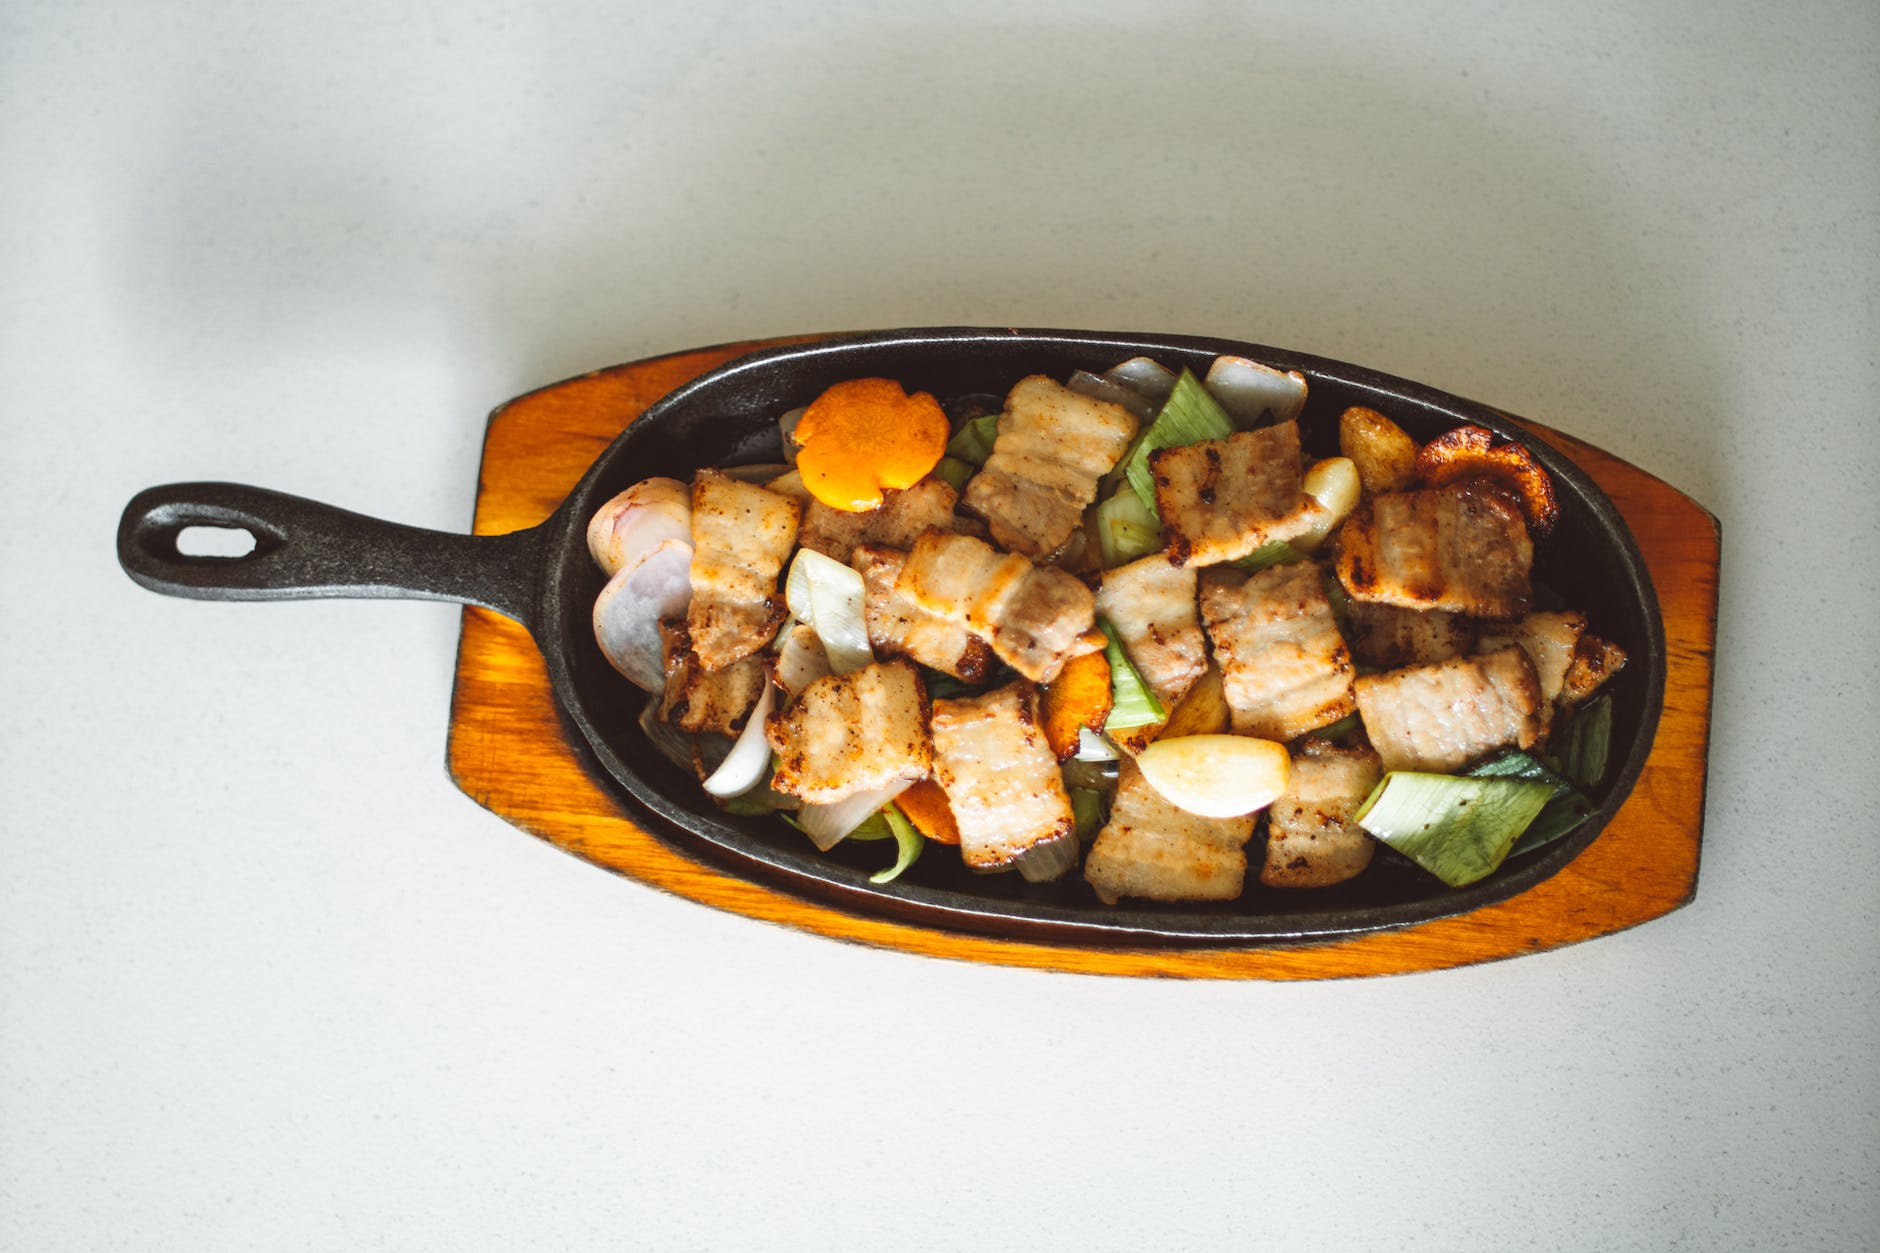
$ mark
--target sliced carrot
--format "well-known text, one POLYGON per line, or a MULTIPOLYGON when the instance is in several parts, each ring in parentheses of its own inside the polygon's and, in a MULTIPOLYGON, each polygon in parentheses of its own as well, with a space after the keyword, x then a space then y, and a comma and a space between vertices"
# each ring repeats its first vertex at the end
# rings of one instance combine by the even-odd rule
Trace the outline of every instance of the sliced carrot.
POLYGON ((1520 501, 1529 530, 1540 537, 1550 533, 1558 515, 1558 505, 1549 475, 1526 448, 1513 442, 1502 441, 1484 428, 1462 425, 1425 444, 1415 460, 1415 480, 1420 487, 1442 487, 1472 479, 1486 479, 1514 493, 1520 501))
POLYGON ((930 778, 915 783, 906 789, 896 798, 895 803, 912 824, 926 837, 938 843, 956 845, 960 844, 960 833, 944 790, 930 778))
POLYGON ((796 463, 806 488, 817 500, 844 512, 865 512, 881 506, 883 489, 907 489, 932 471, 944 455, 950 428, 940 404, 927 392, 908 393, 893 379, 868 378, 846 381, 830 387, 809 406, 793 432, 800 446, 796 463))
POLYGON ((1113 704, 1112 675, 1104 652, 1096 651, 1073 657, 1043 691, 1040 720, 1045 738, 1060 761, 1070 758, 1078 749, 1081 729, 1101 730, 1113 704))

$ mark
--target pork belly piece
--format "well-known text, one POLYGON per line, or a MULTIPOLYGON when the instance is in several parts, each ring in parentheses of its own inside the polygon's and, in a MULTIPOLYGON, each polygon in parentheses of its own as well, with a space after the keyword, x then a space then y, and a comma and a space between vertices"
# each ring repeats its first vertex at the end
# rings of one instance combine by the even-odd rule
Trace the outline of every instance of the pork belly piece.
POLYGON ((812 498, 805 503, 798 539, 799 544, 846 564, 851 564, 854 548, 865 543, 907 550, 926 529, 953 530, 957 493, 947 482, 930 476, 904 490, 883 489, 883 503, 876 509, 857 513, 839 510, 812 498))
POLYGON ((1027 678, 1048 683, 1071 657, 1102 647, 1102 635, 1094 629, 1095 597, 1081 581, 1057 569, 1036 567, 1021 555, 1000 552, 985 542, 966 535, 929 531, 916 541, 896 581, 896 590, 925 610, 956 623, 988 643, 994 654, 1027 678))
POLYGON ((1417 610, 1377 602, 1348 601, 1345 636, 1355 662, 1378 669, 1393 669, 1412 664, 1426 664, 1446 660, 1470 651, 1474 632, 1469 620, 1460 615, 1439 610, 1417 610))
POLYGON ((1474 481, 1447 488, 1388 494, 1361 503, 1338 532, 1337 572, 1352 600, 1462 613, 1484 618, 1516 618, 1527 612, 1531 597, 1529 577, 1534 551, 1519 504, 1496 488, 1474 481))
POLYGON ((1127 654, 1165 709, 1171 710, 1208 668, 1208 652, 1197 605, 1197 571, 1192 567, 1174 567, 1159 553, 1104 572, 1096 600, 1096 612, 1112 625, 1127 654))
POLYGON ((1027 683, 1014 683, 975 697, 932 702, 933 774, 943 789, 959 829, 962 860, 972 870, 995 870, 1008 866, 1021 854, 1043 843, 1074 838, 1074 815, 1057 760, 1038 725, 1035 689, 1027 683))
POLYGON ((993 540, 1006 549, 1039 561, 1058 551, 1077 528, 1086 507, 1094 501, 1099 480, 1114 467, 1135 436, 1138 420, 1123 406, 1077 393, 1043 375, 1024 377, 1008 394, 991 455, 965 488, 964 503, 987 520, 993 540))
POLYGON ((809 803, 826 804, 861 791, 883 789, 901 781, 912 782, 929 776, 934 752, 927 725, 927 698, 913 662, 903 659, 873 663, 844 676, 831 675, 812 681, 786 710, 770 715, 765 734, 777 757, 771 787, 809 803))
POLYGON ((1353 816, 1383 776, 1382 764, 1376 752, 1368 746, 1342 746, 1311 736, 1292 755, 1286 791, 1268 808, 1268 840, 1259 882, 1275 888, 1309 888, 1329 886, 1353 878, 1369 866, 1377 844, 1355 821, 1353 816))
POLYGON ((1274 566, 1248 577, 1233 569, 1209 569, 1200 575, 1198 602, 1221 673, 1233 731, 1283 742, 1336 721, 1356 710, 1352 686, 1353 666, 1327 597, 1318 567, 1306 561, 1274 566))
POLYGON ((771 640, 787 611, 777 586, 779 575, 794 546, 798 528, 800 504, 795 500, 707 468, 698 471, 692 486, 692 536, 694 547, 690 573, 693 593, 686 617, 692 647, 704 669, 715 670, 757 652, 771 640))
POLYGON ((1288 540, 1304 535, 1330 516, 1322 505, 1304 492, 1298 423, 1291 421, 1214 440, 1156 450, 1149 458, 1157 507, 1168 539, 1167 560, 1176 565, 1209 566, 1243 557, 1269 542, 1288 540))
POLYGON ((1540 612, 1530 614, 1516 623, 1500 626, 1484 633, 1476 651, 1485 652, 1516 644, 1526 651, 1535 668, 1540 691, 1543 731, 1548 727, 1556 707, 1567 710, 1593 692, 1626 661, 1623 649, 1586 631, 1586 615, 1576 611, 1540 612))
POLYGON ((671 618, 659 624, 664 659, 665 683, 659 717, 690 734, 713 731, 735 736, 756 703, 770 675, 764 660, 754 655, 715 670, 706 670, 693 650, 684 619, 671 618))
POLYGON ((1574 646, 1572 658, 1563 677, 1559 703, 1564 710, 1585 700, 1626 663, 1627 655, 1620 645, 1584 631, 1574 646))
POLYGON ((1369 737, 1387 769, 1452 773, 1500 749, 1532 747, 1542 732, 1540 685, 1531 659, 1519 645, 1498 650, 1356 679, 1355 686, 1359 710, 1369 737))
POLYGON ((924 665, 969 682, 978 682, 989 673, 993 658, 991 648, 955 620, 930 612, 896 589, 896 584, 908 554, 892 547, 864 544, 855 547, 850 563, 863 575, 865 591, 864 611, 870 643, 878 657, 907 656, 924 665))
POLYGON ((1121 763, 1117 789, 1108 819, 1086 856, 1084 876, 1101 900, 1112 905, 1125 896, 1168 902, 1235 899, 1243 891, 1246 868, 1245 845, 1255 829, 1256 814, 1224 819, 1203 817, 1180 809, 1162 797, 1147 781, 1132 759, 1125 757, 1121 763))

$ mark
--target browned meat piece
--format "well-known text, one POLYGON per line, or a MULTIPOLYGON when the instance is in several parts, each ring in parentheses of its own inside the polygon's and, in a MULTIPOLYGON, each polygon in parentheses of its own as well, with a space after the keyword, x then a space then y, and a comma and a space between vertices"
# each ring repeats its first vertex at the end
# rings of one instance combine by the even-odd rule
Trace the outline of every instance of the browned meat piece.
POLYGON ((1323 506, 1304 492, 1298 424, 1291 421, 1251 431, 1238 432, 1225 439, 1160 449, 1150 455, 1156 502, 1168 540, 1167 559, 1175 565, 1207 566, 1244 557, 1265 544, 1300 537, 1329 516, 1323 506))
POLYGON ((1532 661, 1521 647, 1511 646, 1499 650, 1357 679, 1355 685, 1360 715, 1386 769, 1452 773, 1500 749, 1532 747, 1542 731, 1540 687, 1532 661))
POLYGON ((665 684, 660 711, 661 718, 692 734, 709 731, 737 734, 768 681, 768 669, 761 658, 753 655, 716 670, 705 670, 692 648, 684 620, 676 618, 661 622, 659 627, 665 661, 665 684))
POLYGON ((856 546, 850 561, 863 575, 866 595, 865 614, 870 642, 878 657, 907 656, 922 664, 969 682, 979 682, 990 670, 993 656, 989 646, 956 621, 930 612, 896 589, 896 583, 908 554, 895 548, 865 544, 856 546))
POLYGON ((1036 694, 1030 684, 1014 683, 976 697, 933 701, 932 726, 935 777, 943 789, 959 829, 962 860, 970 868, 986 870, 1009 866, 1021 853, 1049 841, 1074 838, 1074 816, 1056 758, 1037 723, 1036 694))
POLYGON ((1195 569, 1171 566, 1159 553, 1104 572, 1096 600, 1097 612, 1114 628, 1128 656, 1167 711, 1172 709, 1208 668, 1208 652, 1198 613, 1195 569))
POLYGON ((1436 610, 1418 610, 1380 603, 1353 600, 1348 603, 1345 635, 1353 657, 1360 664, 1379 669, 1393 669, 1412 664, 1426 664, 1446 660, 1470 651, 1473 633, 1470 621, 1460 615, 1436 610))
POLYGON ((988 643, 994 653, 1028 679, 1048 683, 1071 657, 1102 647, 1102 635, 1094 630, 1095 596, 1076 578, 1056 569, 1035 567, 1021 555, 1001 553, 971 536, 929 531, 914 544, 896 582, 896 590, 922 608, 958 624, 988 643))
POLYGON ((1348 880, 1369 867, 1376 843, 1354 820, 1354 815, 1383 776, 1378 754, 1367 746, 1346 747, 1310 737, 1292 756, 1286 792, 1268 809, 1268 841, 1260 881, 1267 886, 1286 888, 1324 887, 1348 880))
POLYGON ((777 586, 780 573, 796 542, 800 507, 797 501, 707 468, 698 472, 692 485, 692 598, 686 616, 692 647, 704 669, 715 670, 758 652, 771 640, 787 611, 777 586))
POLYGON ((934 752, 927 725, 927 698, 913 663, 905 659, 871 664, 844 676, 830 675, 813 681, 787 710, 770 715, 765 734, 777 756, 771 787, 814 804, 830 803, 861 791, 882 789, 900 781, 912 782, 929 776, 934 752))
POLYGON ((1126 757, 1121 764, 1117 789, 1108 820, 1087 854, 1084 875, 1101 900, 1112 905, 1125 896, 1164 901, 1231 900, 1242 894, 1246 870, 1245 846, 1255 827, 1256 815, 1224 819, 1203 817, 1181 810, 1162 797, 1147 781, 1133 761, 1126 757))
POLYGON ((1524 648, 1534 665, 1541 695, 1543 728, 1549 723, 1556 705, 1564 710, 1584 699, 1625 663, 1624 650, 1587 632, 1585 615, 1576 611, 1532 613, 1518 622, 1484 633, 1477 651, 1486 652, 1513 644, 1524 648))
POLYGON ((1248 577, 1233 569, 1209 569, 1200 576, 1199 604, 1223 679, 1223 689, 1235 732, 1283 742, 1341 719, 1356 709, 1352 688, 1353 667, 1315 564, 1300 562, 1272 567, 1248 577))
POLYGON ((1443 610, 1487 618, 1514 618, 1526 613, 1530 600, 1529 574, 1534 552, 1519 505, 1495 488, 1472 482, 1448 488, 1382 495, 1360 504, 1338 532, 1338 576, 1353 600, 1382 602, 1407 608, 1443 610))
POLYGON ((1621 646, 1588 633, 1583 633, 1575 645, 1572 659, 1563 677, 1560 704, 1564 709, 1587 699, 1612 675, 1624 666, 1627 656, 1621 646))
POLYGON ((811 498, 805 504, 798 541, 801 547, 812 549, 848 565, 856 546, 870 544, 905 550, 927 529, 953 530, 957 492, 944 481, 930 476, 904 490, 884 489, 883 502, 877 509, 858 513, 839 510, 811 498))
POLYGON ((993 540, 1006 549, 1039 561, 1058 551, 1077 528, 1086 507, 1094 501, 1098 482, 1117 463, 1136 433, 1137 419, 1123 406, 1077 393, 1043 375, 1023 378, 1008 394, 991 455, 982 469, 967 483, 964 504, 986 518, 993 540))

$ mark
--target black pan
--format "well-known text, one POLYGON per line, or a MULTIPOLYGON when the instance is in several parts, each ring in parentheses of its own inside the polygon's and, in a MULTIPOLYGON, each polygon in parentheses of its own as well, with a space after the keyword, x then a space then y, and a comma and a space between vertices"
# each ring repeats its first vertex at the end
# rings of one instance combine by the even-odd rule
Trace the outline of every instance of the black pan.
POLYGON ((1614 505, 1577 467, 1498 411, 1412 382, 1296 352, 1216 339, 1003 329, 918 329, 870 334, 758 352, 696 379, 652 406, 604 451, 552 516, 533 529, 498 537, 468 537, 402 527, 263 489, 220 483, 176 484, 142 491, 125 509, 118 532, 118 559, 134 581, 161 593, 215 600, 387 597, 455 600, 489 607, 526 625, 544 655, 572 748, 633 818, 681 848, 738 874, 852 911, 954 930, 1081 945, 1275 945, 1404 926, 1473 910, 1520 893, 1559 871, 1591 842, 1627 796, 1649 753, 1662 702, 1666 648, 1656 597, 1641 557, 1614 505), (1004 392, 1024 374, 1101 371, 1137 354, 1201 371, 1225 353, 1305 374, 1311 390, 1300 424, 1308 450, 1335 454, 1337 416, 1353 403, 1381 410, 1420 440, 1468 422, 1525 444, 1553 476, 1561 506, 1558 527, 1536 557, 1535 580, 1591 615, 1595 631, 1623 645, 1631 660, 1608 686, 1615 701, 1611 768, 1593 797, 1598 813, 1572 836, 1506 863, 1497 873, 1463 890, 1450 889, 1385 848, 1363 876, 1333 889, 1284 892, 1252 883, 1241 900, 1223 905, 1105 907, 1079 879, 1033 886, 1014 874, 974 876, 945 848, 930 849, 899 882, 870 885, 883 850, 842 845, 826 856, 781 820, 731 818, 646 743, 635 721, 646 697, 605 663, 591 635, 591 609, 604 580, 586 550, 585 523, 613 494, 650 475, 686 478, 700 465, 779 461, 776 418, 844 378, 889 377, 939 396, 1004 392), (188 526, 236 527, 255 536, 254 552, 239 558, 187 557, 178 552, 177 535, 188 526))

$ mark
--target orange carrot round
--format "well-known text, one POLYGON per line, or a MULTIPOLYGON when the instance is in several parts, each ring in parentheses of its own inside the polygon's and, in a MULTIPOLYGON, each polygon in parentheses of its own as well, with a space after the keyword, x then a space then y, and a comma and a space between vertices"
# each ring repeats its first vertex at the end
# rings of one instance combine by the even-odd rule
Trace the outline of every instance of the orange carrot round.
POLYGON ((880 507, 885 489, 907 489, 931 472, 944 454, 949 435, 949 424, 938 402, 929 393, 907 393, 897 381, 871 378, 846 381, 830 387, 809 406, 793 433, 800 446, 796 465, 810 494, 827 505, 848 512, 863 512, 880 507))

